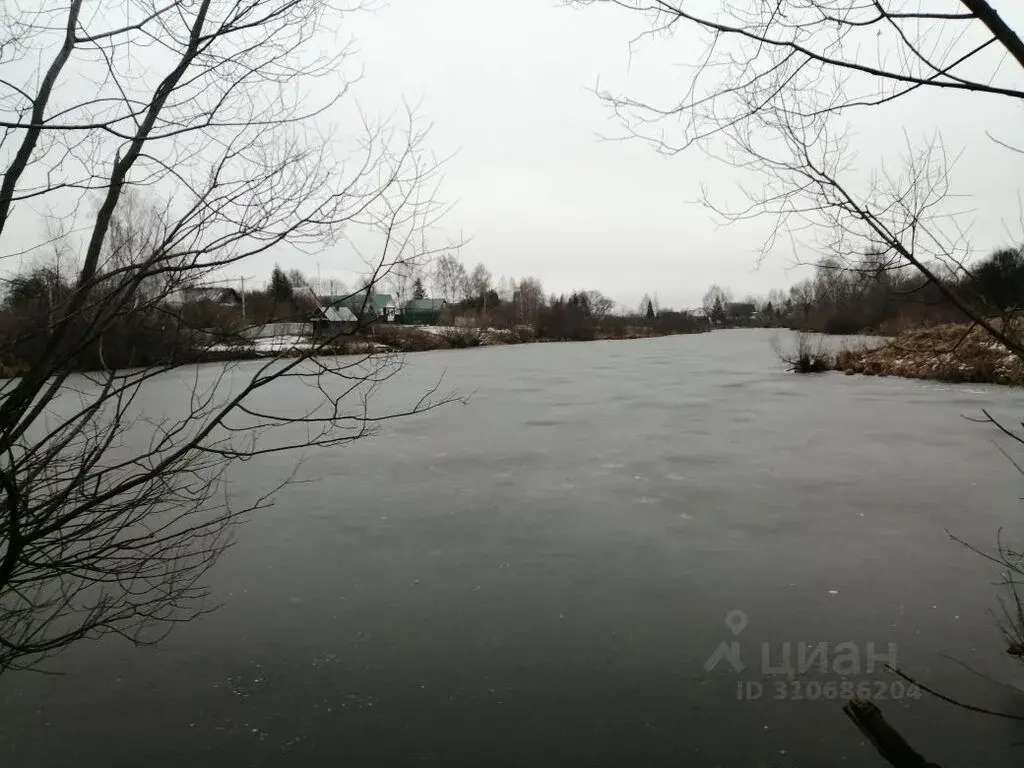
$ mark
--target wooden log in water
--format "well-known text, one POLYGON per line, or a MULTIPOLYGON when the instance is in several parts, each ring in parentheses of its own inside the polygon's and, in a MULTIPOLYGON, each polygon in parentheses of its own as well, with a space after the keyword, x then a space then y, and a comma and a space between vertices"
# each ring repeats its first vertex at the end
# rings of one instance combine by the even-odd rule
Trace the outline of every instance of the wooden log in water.
POLYGON ((884 718, 879 708, 871 702, 863 699, 852 699, 843 708, 845 714, 856 724, 858 728, 875 747, 881 756, 894 768, 941 768, 936 764, 928 761, 913 749, 908 743, 884 718))

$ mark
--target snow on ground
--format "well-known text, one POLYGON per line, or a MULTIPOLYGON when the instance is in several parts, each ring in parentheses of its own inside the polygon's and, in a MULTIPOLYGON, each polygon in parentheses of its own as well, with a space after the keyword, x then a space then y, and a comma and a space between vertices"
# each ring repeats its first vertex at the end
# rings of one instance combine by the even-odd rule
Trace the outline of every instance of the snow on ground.
MULTIPOLYGON (((284 334, 246 340, 244 344, 214 344, 206 348, 211 352, 243 352, 269 356, 289 353, 290 351, 304 352, 316 349, 317 343, 304 336, 284 334)), ((437 336, 442 336, 452 333, 479 332, 483 329, 474 329, 449 326, 416 325, 403 327, 437 336)), ((390 351, 390 347, 380 343, 366 342, 358 345, 358 350, 353 349, 349 351, 362 353, 376 351, 390 351)), ((482 332, 496 336, 503 336, 512 333, 507 329, 488 328, 482 332)))
POLYGON ((480 332, 497 335, 509 335, 513 332, 509 329, 483 328, 451 326, 441 326, 417 325, 415 326, 400 326, 435 335, 444 335, 450 333, 480 332))
POLYGON ((275 336, 256 339, 244 344, 239 345, 219 344, 212 345, 207 349, 212 352, 229 352, 242 350, 253 351, 259 354, 275 354, 293 349, 302 350, 308 350, 314 347, 313 343, 301 336, 275 336))
MULTIPOLYGON (((259 355, 272 356, 292 351, 305 352, 317 349, 319 343, 302 336, 284 335, 256 339, 244 344, 238 345, 216 344, 206 348, 212 352, 253 352, 259 355)), ((365 343, 360 346, 359 352, 372 351, 389 351, 390 349, 387 345, 376 343, 365 343)))
POLYGON ((454 326, 440 326, 420 325, 418 326, 406 326, 412 329, 432 334, 433 335, 441 335, 452 332, 458 332, 462 329, 454 326))

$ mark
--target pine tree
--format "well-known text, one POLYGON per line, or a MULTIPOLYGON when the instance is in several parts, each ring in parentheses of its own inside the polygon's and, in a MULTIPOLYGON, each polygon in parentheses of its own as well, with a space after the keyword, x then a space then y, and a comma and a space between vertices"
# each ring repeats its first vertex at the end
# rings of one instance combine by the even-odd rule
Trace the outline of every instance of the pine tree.
POLYGON ((270 292, 273 299, 278 302, 285 302, 291 300, 293 293, 293 288, 291 282, 288 277, 278 265, 275 265, 271 275, 270 288, 270 292))
POLYGON ((650 320, 655 318, 655 313, 652 300, 648 299, 646 312, 645 315, 646 319, 650 320))
POLYGON ((425 287, 421 277, 416 277, 413 288, 413 299, 426 299, 426 294, 425 287))
POLYGON ((716 296, 711 314, 711 319, 715 322, 722 322, 725 318, 725 312, 722 300, 720 296, 716 296))

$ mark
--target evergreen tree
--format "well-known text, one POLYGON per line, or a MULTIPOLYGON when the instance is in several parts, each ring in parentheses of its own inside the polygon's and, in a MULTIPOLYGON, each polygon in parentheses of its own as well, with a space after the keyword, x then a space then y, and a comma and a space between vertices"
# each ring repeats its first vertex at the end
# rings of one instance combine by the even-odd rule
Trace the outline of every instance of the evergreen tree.
POLYGON ((273 299, 278 302, 285 302, 291 300, 293 293, 293 288, 291 282, 288 277, 278 265, 275 265, 271 275, 270 288, 270 293, 273 299))
POLYGON ((714 302, 711 314, 711 319, 716 322, 722 322, 725 318, 725 311, 721 296, 716 296, 714 302))
POLYGON ((426 294, 425 287, 422 278, 418 276, 414 282, 412 299, 426 299, 426 294))
POLYGON ((655 318, 655 313, 652 300, 648 298, 647 306, 645 314, 645 318, 649 320, 655 318))

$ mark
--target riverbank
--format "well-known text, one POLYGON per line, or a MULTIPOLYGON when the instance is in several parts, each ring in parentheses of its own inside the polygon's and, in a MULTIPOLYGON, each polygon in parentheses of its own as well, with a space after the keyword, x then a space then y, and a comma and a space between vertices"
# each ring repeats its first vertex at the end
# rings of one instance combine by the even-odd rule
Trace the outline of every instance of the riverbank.
MULTIPOLYGON (((174 360, 153 365, 168 364, 181 365, 239 361, 280 357, 292 358, 313 352, 319 355, 361 355, 377 353, 403 353, 520 344, 574 341, 629 340, 706 332, 706 328, 699 331, 669 331, 641 326, 616 329, 613 334, 597 330, 589 338, 551 338, 538 336, 533 329, 526 326, 509 329, 480 328, 447 326, 422 326, 382 325, 373 327, 366 332, 329 338, 282 334, 251 339, 223 338, 211 343, 179 349, 174 354, 174 360)), ((30 365, 18 360, 0 361, 0 378, 14 378, 24 375, 30 365)), ((76 369, 84 372, 93 369, 84 366, 76 369)))
MULTIPOLYGON (((906 331, 893 338, 889 343, 879 346, 845 349, 834 356, 831 367, 849 374, 892 376, 936 380, 959 383, 988 383, 1017 386, 1024 385, 1024 360, 996 341, 982 328, 966 324, 947 324, 906 331)), ((1022 335, 1023 327, 1009 327, 1016 338, 1022 335)))
POLYGON ((555 338, 538 336, 532 328, 525 326, 509 329, 444 326, 396 326, 377 326, 365 334, 346 336, 327 342, 299 338, 262 340, 258 348, 251 348, 253 356, 266 356, 274 354, 301 353, 319 345, 323 346, 321 352, 327 354, 364 354, 374 352, 397 352, 402 353, 539 343, 614 340, 629 340, 677 335, 688 332, 663 330, 644 327, 629 327, 610 333, 595 332, 586 338, 555 338))

